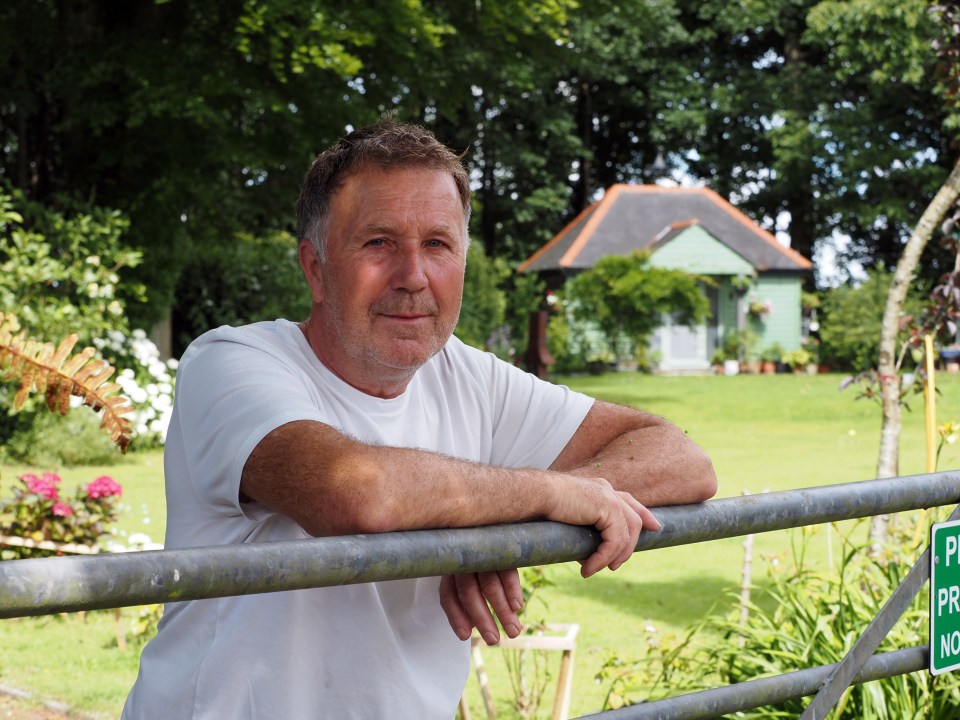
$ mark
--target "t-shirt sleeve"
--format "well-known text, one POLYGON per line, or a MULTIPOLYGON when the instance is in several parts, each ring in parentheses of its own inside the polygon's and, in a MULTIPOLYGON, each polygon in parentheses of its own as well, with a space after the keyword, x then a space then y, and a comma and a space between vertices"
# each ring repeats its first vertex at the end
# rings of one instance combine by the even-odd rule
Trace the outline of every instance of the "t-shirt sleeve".
POLYGON ((574 391, 567 387, 550 383, 500 360, 493 360, 491 394, 494 424, 492 464, 508 467, 534 467, 545 469, 551 465, 574 435, 593 404, 593 398, 574 391))
POLYGON ((175 413, 181 425, 184 462, 196 494, 218 512, 233 514, 240 512, 239 491, 240 476, 247 459, 259 442, 274 429, 294 420, 325 420, 322 401, 307 385, 301 371, 280 354, 225 335, 201 342, 181 363, 177 379, 175 413))

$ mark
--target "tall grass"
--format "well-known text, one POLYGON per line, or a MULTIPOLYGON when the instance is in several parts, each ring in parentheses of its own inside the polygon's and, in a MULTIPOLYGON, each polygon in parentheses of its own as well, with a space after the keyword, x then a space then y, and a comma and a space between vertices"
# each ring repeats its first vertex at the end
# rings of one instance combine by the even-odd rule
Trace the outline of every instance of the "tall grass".
MULTIPOLYGON (((672 419, 712 455, 720 480, 720 496, 813 486, 868 479, 874 475, 880 423, 879 407, 866 400, 854 401, 854 391, 838 392, 839 376, 651 377, 627 373, 558 379, 600 399, 632 405, 672 419)), ((583 581, 575 564, 555 566, 549 572, 553 585, 539 592, 545 604, 535 612, 551 622, 580 624, 572 711, 575 716, 600 709, 607 689, 594 680, 609 652, 616 650, 628 656, 639 656, 653 626, 659 632, 677 632, 704 617, 713 606, 726 604, 725 591, 738 586, 743 541, 733 539, 639 554, 620 570, 583 581)), ((137 671, 137 648, 122 652, 115 647, 115 625, 112 613, 98 612, 84 615, 0 621, 0 684, 23 688, 91 713, 115 718, 137 671)), ((160 454, 132 455, 132 463, 106 468, 75 468, 61 471, 67 486, 108 473, 125 487, 120 532, 146 532, 155 540, 162 540, 164 508, 160 454)), ((923 412, 919 398, 913 413, 906 414, 901 453, 901 474, 923 473, 923 412)), ((788 533, 768 533, 755 538, 755 580, 764 584, 763 559, 789 553, 788 533)), ((502 718, 509 717, 509 685, 498 649, 483 651, 502 718)), ((941 376, 940 420, 960 420, 960 376, 941 376)), ((940 457, 940 469, 959 466, 960 448, 947 446, 940 457)), ((0 491, 5 493, 18 474, 29 468, 0 468, 0 491)), ((483 716, 475 678, 469 681, 468 694, 474 716, 483 716)), ((826 557, 826 539, 810 549, 810 563, 826 557)), ((133 619, 134 610, 124 610, 124 623, 133 619)))

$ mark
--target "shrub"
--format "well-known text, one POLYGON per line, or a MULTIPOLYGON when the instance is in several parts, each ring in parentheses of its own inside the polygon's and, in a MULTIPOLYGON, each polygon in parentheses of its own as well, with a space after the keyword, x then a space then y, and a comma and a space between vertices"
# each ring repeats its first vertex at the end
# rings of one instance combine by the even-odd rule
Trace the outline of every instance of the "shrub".
MULTIPOLYGON (((597 678, 611 683, 606 705, 614 707, 841 661, 908 572, 919 553, 913 536, 916 523, 903 519, 895 525, 899 530, 882 558, 871 557, 867 546, 843 538, 838 566, 822 571, 804 566, 804 548, 816 529, 803 528, 792 568, 781 562, 772 563, 770 584, 748 608, 750 613, 743 622, 739 606, 726 615, 712 615, 681 638, 659 638, 651 631, 647 658, 630 660, 615 656, 609 659, 597 678), (714 640, 708 645, 699 639, 706 635, 714 640)), ((935 677, 923 671, 851 687, 831 716, 836 720, 903 718, 944 719, 960 716, 960 676, 948 674, 935 677)), ((919 645, 926 641, 928 624, 928 597, 925 589, 880 646, 880 652, 919 645)), ((781 705, 737 713, 741 718, 799 717, 809 700, 798 699, 781 705)))
MULTIPOLYGON (((506 296, 499 286, 510 272, 501 262, 486 255, 481 244, 474 242, 469 246, 464 284, 463 303, 455 334, 464 343, 480 349, 488 349, 488 341, 497 329, 504 325, 506 304, 506 296)), ((497 344, 509 347, 509 338, 497 344)))
MULTIPOLYGON (((5 534, 35 541, 47 541, 95 546, 109 533, 108 525, 116 521, 118 500, 122 493, 122 487, 108 476, 101 476, 84 486, 78 486, 72 497, 62 496, 59 487, 61 480, 58 474, 47 472, 41 475, 27 474, 20 476, 20 485, 14 486, 12 498, 0 499, 0 524, 5 534)), ((58 551, 35 548, 4 548, 0 553, 3 560, 56 555, 58 551)))
MULTIPOLYGON (((178 363, 176 359, 161 360, 158 348, 146 335, 144 331, 138 329, 127 335, 117 331, 108 332, 105 339, 95 339, 94 344, 112 365, 123 368, 114 379, 125 395, 130 399, 133 406, 132 420, 134 431, 137 437, 136 450, 153 449, 164 444, 171 416, 174 395, 175 373, 178 363)), ((46 464, 35 462, 31 464, 46 464)))
POLYGON ((5 461, 35 466, 53 467, 91 465, 112 465, 124 461, 124 456, 117 452, 117 447, 100 428, 100 419, 93 413, 88 411, 71 413, 62 417, 41 408, 27 414, 31 420, 22 424, 12 435, 2 448, 2 456, 5 461))
POLYGON ((177 302, 173 317, 173 354, 179 356, 191 341, 208 330, 223 325, 237 325, 278 318, 303 319, 310 312, 310 296, 299 265, 297 242, 288 232, 274 232, 262 237, 240 232, 230 244, 209 248, 185 265, 176 288, 177 302))
MULTIPOLYGON (((878 361, 879 345, 882 318, 892 278, 891 274, 880 269, 870 270, 866 280, 859 286, 843 286, 831 289, 824 294, 820 332, 820 360, 837 369, 846 369, 862 372, 874 367, 878 361)), ((919 313, 924 292, 911 292, 906 304, 906 314, 915 316, 919 313)))
POLYGON ((583 272, 566 283, 565 294, 575 319, 580 323, 594 322, 606 336, 609 347, 620 351, 624 337, 634 346, 646 346, 652 333, 660 324, 664 314, 676 314, 679 320, 692 326, 709 317, 709 304, 698 284, 707 280, 679 271, 650 266, 649 253, 635 252, 628 256, 608 256, 600 259, 592 269, 583 272))
MULTIPOLYGON (((123 337, 130 335, 126 312, 130 303, 145 301, 145 286, 125 277, 124 270, 140 264, 141 254, 122 245, 121 240, 129 222, 119 212, 61 199, 57 200, 64 209, 55 209, 27 201, 19 191, 8 191, 0 184, 0 314, 16 315, 17 323, 33 338, 61 337, 66 331, 79 335, 80 347, 91 345, 108 334, 123 337)), ((69 440, 82 432, 82 425, 75 423, 58 438, 47 437, 47 433, 59 430, 41 418, 46 414, 29 399, 22 413, 0 419, 0 443, 23 449, 12 456, 24 459, 34 458, 46 464, 54 458, 46 452, 67 440, 67 453, 79 448, 69 440), (47 447, 29 448, 26 438, 31 442, 39 441, 47 447)), ((143 373, 136 358, 130 355, 116 354, 108 360, 116 367, 129 369, 136 375, 143 373)), ((10 405, 4 397, 0 397, 0 405, 10 405)))
POLYGON ((66 327, 79 335, 81 347, 112 329, 127 330, 125 304, 145 301, 145 289, 141 284, 123 279, 122 270, 140 264, 141 253, 121 246, 121 238, 129 223, 118 211, 72 204, 65 213, 26 201, 19 191, 7 192, 0 185, 0 311, 15 313, 21 325, 32 335, 40 337, 60 336, 66 327))

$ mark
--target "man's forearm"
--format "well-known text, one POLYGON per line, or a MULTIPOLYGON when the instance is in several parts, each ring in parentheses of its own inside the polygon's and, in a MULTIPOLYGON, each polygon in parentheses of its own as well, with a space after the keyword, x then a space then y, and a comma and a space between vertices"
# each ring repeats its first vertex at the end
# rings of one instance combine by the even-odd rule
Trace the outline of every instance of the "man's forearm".
POLYGON ((704 501, 716 494, 717 480, 710 460, 706 453, 674 426, 666 424, 650 426, 630 431, 611 441, 605 448, 582 464, 567 471, 572 474, 583 476, 602 476, 618 489, 628 491, 643 504, 651 507, 704 501))
POLYGON ((370 445, 357 442, 320 423, 298 420, 275 429, 258 445, 246 463, 241 482, 241 493, 293 518, 312 535, 319 536, 443 527, 462 527, 520 521, 548 515, 555 498, 557 483, 550 472, 533 469, 510 469, 487 466, 421 450, 370 445))
POLYGON ((597 401, 583 421, 577 433, 551 467, 555 470, 583 476, 602 476, 619 489, 629 492, 643 504, 652 506, 698 502, 709 498, 716 492, 717 480, 709 457, 677 427, 664 419, 624 406, 597 401))

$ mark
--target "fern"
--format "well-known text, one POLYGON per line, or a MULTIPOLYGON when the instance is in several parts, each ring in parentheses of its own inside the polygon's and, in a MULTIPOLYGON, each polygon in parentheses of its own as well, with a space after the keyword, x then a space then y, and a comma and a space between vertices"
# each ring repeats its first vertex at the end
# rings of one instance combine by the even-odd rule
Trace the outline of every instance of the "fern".
POLYGON ((69 411, 71 395, 79 397, 96 412, 102 411, 101 426, 123 453, 131 441, 132 423, 128 416, 134 410, 129 399, 119 393, 119 385, 108 382, 116 369, 103 360, 93 358, 94 348, 88 347, 71 356, 79 337, 76 333, 67 336, 56 348, 52 343, 45 343, 30 339, 25 331, 18 332, 19 324, 13 315, 0 312, 0 378, 19 382, 20 386, 14 398, 14 410, 21 409, 32 391, 43 392, 49 409, 62 415, 69 411))

